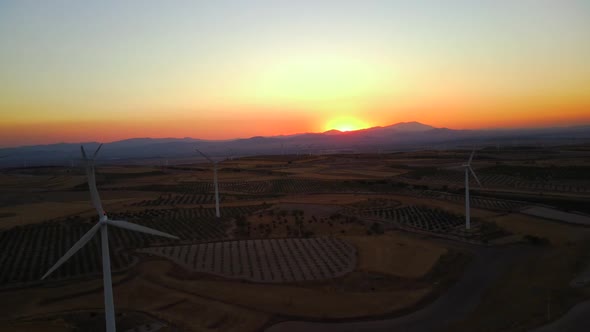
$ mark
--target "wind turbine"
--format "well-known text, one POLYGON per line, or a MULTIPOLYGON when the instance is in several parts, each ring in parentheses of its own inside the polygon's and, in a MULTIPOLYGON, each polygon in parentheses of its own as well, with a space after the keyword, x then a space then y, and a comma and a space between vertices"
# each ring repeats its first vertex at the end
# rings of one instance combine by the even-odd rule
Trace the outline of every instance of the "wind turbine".
POLYGON ((226 160, 234 161, 233 160, 234 156, 236 155, 235 151, 231 149, 227 149, 227 155, 226 160))
POLYGON ((471 163, 473 159, 475 152, 475 148, 471 154, 469 159, 467 163, 462 165, 465 170, 465 201, 466 229, 469 230, 470 228, 470 206, 469 185, 469 174, 470 172, 481 187, 481 183, 475 173, 471 167, 471 163))
POLYGON ((178 237, 146 227, 134 224, 126 221, 109 219, 106 213, 103 209, 96 185, 95 172, 95 159, 102 146, 102 143, 97 149, 91 158, 88 158, 82 145, 81 148, 82 157, 86 167, 86 171, 91 198, 93 204, 99 216, 99 222, 94 225, 86 234, 67 251, 65 255, 58 260, 45 274, 41 279, 44 279, 58 268, 93 238, 94 235, 100 231, 102 252, 103 278, 106 328, 107 332, 116 332, 114 304, 112 286, 110 257, 108 241, 108 226, 112 226, 138 232, 165 237, 173 239, 178 239, 178 237))
POLYGON ((218 162, 220 161, 215 161, 210 158, 202 152, 200 150, 196 149, 196 151, 213 164, 214 174, 214 182, 215 198, 216 218, 220 218, 219 198, 218 181, 217 170, 218 162))

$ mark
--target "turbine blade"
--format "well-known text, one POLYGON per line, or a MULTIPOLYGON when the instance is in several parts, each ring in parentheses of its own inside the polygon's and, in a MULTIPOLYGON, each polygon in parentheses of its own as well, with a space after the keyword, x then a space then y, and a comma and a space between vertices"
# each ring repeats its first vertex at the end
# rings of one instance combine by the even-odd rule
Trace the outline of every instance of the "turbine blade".
POLYGON ((212 163, 213 163, 213 160, 209 158, 209 157, 199 150, 198 149, 194 149, 205 158, 212 163))
POLYGON ((470 165, 475 154, 475 148, 474 148, 471 154, 467 164, 470 165))
POLYGON ((471 173, 479 185, 481 188, 482 186, 482 185, 480 181, 473 170, 469 165, 468 168, 471 173))
POLYGON ((67 251, 65 255, 60 258, 45 274, 41 279, 42 280, 44 279, 58 268, 80 249, 95 235, 100 228, 101 224, 97 223, 85 234, 83 235, 81 239, 77 242, 67 251))
POLYGON ((96 210, 98 215, 100 219, 105 213, 101 203, 101 200, 97 189, 95 176, 94 167, 92 166, 87 166, 86 170, 87 174, 89 189, 92 203, 96 210))
POLYGON ((81 152, 83 160, 88 160, 87 155, 86 155, 84 147, 81 144, 80 149, 81 147, 81 152))
POLYGON ((93 155, 93 159, 95 159, 97 155, 103 144, 101 143, 93 155))
POLYGON ((180 239, 177 237, 157 230, 131 223, 126 221, 118 220, 107 220, 107 224, 121 228, 125 229, 144 233, 152 235, 160 236, 172 239, 180 239))

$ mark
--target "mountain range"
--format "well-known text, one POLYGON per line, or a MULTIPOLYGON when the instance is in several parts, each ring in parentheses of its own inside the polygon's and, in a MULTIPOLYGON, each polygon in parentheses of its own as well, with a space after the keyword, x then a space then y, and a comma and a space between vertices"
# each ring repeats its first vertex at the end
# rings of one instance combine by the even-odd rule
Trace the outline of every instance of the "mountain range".
MULTIPOLYGON (((344 132, 333 130, 320 133, 308 133, 265 137, 261 136, 229 140, 207 140, 192 138, 135 138, 106 143, 101 151, 100 158, 102 162, 119 163, 143 163, 158 164, 170 159, 176 162, 199 159, 195 151, 196 148, 216 158, 224 158, 236 156, 283 154, 391 152, 424 149, 445 149, 492 145, 540 145, 573 144, 590 142, 590 125, 579 126, 524 129, 460 130, 438 128, 417 122, 404 122, 391 125, 344 132)), ((99 142, 83 142, 28 146, 0 149, 0 167, 14 167, 48 165, 70 165, 80 157, 80 144, 84 145, 88 151, 92 151, 98 146, 99 142)))

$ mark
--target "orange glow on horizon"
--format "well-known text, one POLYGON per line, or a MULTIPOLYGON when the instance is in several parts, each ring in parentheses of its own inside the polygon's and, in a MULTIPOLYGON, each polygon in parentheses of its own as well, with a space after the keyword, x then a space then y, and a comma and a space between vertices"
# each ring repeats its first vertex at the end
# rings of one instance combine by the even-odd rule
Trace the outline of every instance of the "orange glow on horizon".
POLYGON ((350 117, 337 117, 339 118, 334 118, 327 122, 324 128, 324 131, 334 130, 338 130, 342 132, 354 131, 356 130, 365 129, 371 127, 367 123, 360 120, 356 118, 350 117))
POLYGON ((245 113, 258 114, 258 116, 250 116, 238 113, 220 116, 211 111, 205 119, 200 113, 188 114, 175 114, 168 117, 160 116, 156 119, 145 117, 127 118, 66 121, 62 119, 52 121, 42 120, 33 122, 4 119, 0 124, 0 147, 68 142, 86 142, 93 141, 108 142, 131 138, 145 137, 160 138, 168 137, 179 138, 188 137, 215 140, 223 140, 256 136, 267 136, 286 135, 309 132, 320 132, 332 130, 347 131, 363 129, 375 126, 385 126, 401 122, 416 121, 436 127, 445 127, 453 129, 481 129, 546 127, 590 124, 589 105, 570 106, 562 105, 517 112, 514 107, 506 107, 494 112, 479 108, 464 106, 440 104, 436 106, 399 109, 385 106, 367 112, 367 118, 362 120, 359 115, 351 116, 334 116, 322 123, 321 111, 315 116, 296 111, 288 112, 273 111, 269 109, 251 109, 245 113))

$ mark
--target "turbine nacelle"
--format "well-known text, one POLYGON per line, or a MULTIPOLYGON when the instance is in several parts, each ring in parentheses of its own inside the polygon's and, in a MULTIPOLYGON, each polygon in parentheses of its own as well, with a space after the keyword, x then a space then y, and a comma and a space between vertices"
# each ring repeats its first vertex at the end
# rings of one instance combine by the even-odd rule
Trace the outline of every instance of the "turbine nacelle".
POLYGON ((95 151, 91 158, 88 158, 88 157, 84 148, 81 144, 80 148, 81 148, 82 159, 86 164, 86 166, 89 166, 94 167, 95 165, 95 160, 99 152, 103 145, 102 142, 95 151))

